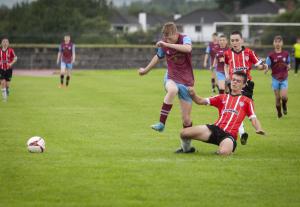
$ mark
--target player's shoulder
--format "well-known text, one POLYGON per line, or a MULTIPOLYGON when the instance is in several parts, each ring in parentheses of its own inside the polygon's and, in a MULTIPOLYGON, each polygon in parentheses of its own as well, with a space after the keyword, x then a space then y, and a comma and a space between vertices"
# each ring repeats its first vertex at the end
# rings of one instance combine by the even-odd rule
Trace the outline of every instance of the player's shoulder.
POLYGON ((254 101, 250 98, 246 96, 242 95, 244 102, 248 103, 248 104, 253 102, 254 101))
POLYGON ((290 53, 286 50, 283 50, 282 52, 283 54, 288 56, 289 54, 290 53))
POLYGON ((273 50, 268 53, 268 57, 272 57, 275 53, 275 51, 273 50))
POLYGON ((246 52, 251 53, 255 51, 253 50, 252 49, 248 47, 244 47, 244 52, 246 52))

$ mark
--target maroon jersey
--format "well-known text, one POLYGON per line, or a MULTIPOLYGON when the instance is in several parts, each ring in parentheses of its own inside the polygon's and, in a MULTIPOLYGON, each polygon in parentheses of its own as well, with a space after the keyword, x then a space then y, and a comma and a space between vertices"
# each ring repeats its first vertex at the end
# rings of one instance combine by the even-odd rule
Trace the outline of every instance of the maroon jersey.
POLYGON ((59 53, 60 51, 62 55, 61 56, 61 61, 65 63, 71 63, 72 61, 73 52, 75 52, 75 45, 71 42, 67 43, 63 42, 63 44, 62 42, 59 48, 59 53))
POLYGON ((216 54, 217 54, 217 52, 220 47, 218 43, 210 42, 209 41, 208 50, 207 48, 207 53, 209 53, 211 60, 211 64, 212 64, 216 54))
MULTIPOLYGON (((168 79, 170 79, 176 82, 176 83, 183 84, 187 86, 193 86, 194 84, 194 79, 192 63, 191 57, 191 53, 184 53, 171 48, 165 47, 161 48, 160 47, 157 54, 159 58, 161 58, 166 57, 168 72, 168 79)), ((178 40, 176 44, 191 44, 191 42, 190 38, 184 35, 179 34, 178 40)))
POLYGON ((280 81, 287 79, 288 75, 288 64, 290 63, 290 59, 289 54, 287 51, 283 51, 279 53, 277 53, 274 51, 273 51, 269 53, 267 60, 267 64, 271 67, 272 71, 272 77, 280 81), (268 59, 269 57, 269 61, 268 59))
POLYGON ((13 49, 11 48, 7 48, 4 52, 3 49, 0 49, 0 69, 2 70, 6 70, 11 69, 10 63, 13 62, 13 61, 16 56, 13 49))
POLYGON ((215 57, 217 62, 217 64, 216 71, 224 73, 225 58, 224 53, 224 52, 228 50, 228 47, 224 47, 226 48, 220 48, 218 49, 215 57))
POLYGON ((217 121, 216 120, 215 125, 222 129, 226 132, 230 134, 235 138, 233 139, 237 139, 238 130, 246 115, 250 118, 249 119, 256 117, 254 110, 253 103, 253 101, 249 98, 245 96, 241 95, 233 96, 235 95, 225 94, 222 94, 215 96, 207 99, 207 100, 209 104, 218 108, 219 112, 219 117, 217 121))
POLYGON ((229 65, 229 73, 230 79, 232 78, 232 74, 237 71, 242 71, 246 73, 249 80, 252 80, 252 78, 250 74, 250 71, 253 64, 256 66, 257 66, 262 63, 262 62, 255 53, 255 52, 248 48, 242 47, 242 49, 240 52, 236 52, 232 49, 228 49, 224 54, 225 58, 225 64, 229 65))

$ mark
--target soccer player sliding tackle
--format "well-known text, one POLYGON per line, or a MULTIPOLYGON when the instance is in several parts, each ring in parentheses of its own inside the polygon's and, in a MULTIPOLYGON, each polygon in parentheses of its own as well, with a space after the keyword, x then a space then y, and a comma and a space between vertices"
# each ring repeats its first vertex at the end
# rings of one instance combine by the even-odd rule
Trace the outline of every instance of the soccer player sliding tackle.
POLYGON ((247 81, 247 77, 245 73, 241 72, 236 72, 232 74, 231 87, 231 94, 221 94, 213 97, 207 98, 203 98, 197 95, 196 94, 194 88, 190 87, 189 92, 192 97, 193 101, 199 105, 210 105, 216 107, 219 111, 219 115, 218 119, 214 124, 210 125, 210 124, 195 126, 183 129, 180 135, 182 140, 189 140, 193 139, 202 141, 207 143, 214 144, 219 146, 217 154, 222 155, 228 155, 232 154, 235 150, 237 145, 237 137, 238 129, 245 117, 248 116, 252 124, 255 129, 257 134, 265 135, 265 133, 261 126, 261 125, 255 114, 253 103, 252 99, 242 95, 242 89, 245 85, 247 81))

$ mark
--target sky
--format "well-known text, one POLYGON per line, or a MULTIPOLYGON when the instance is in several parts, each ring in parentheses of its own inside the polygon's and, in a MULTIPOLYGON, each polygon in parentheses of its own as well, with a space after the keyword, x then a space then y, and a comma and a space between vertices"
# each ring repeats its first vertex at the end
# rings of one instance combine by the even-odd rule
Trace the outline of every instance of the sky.
MULTIPOLYGON (((0 0, 0 5, 5 5, 9 7, 11 7, 13 5, 18 2, 27 1, 35 1, 33 0, 0 0)), ((114 4, 114 5, 119 6, 123 5, 124 3, 128 5, 129 4, 134 1, 150 1, 148 0, 112 0, 114 4)))

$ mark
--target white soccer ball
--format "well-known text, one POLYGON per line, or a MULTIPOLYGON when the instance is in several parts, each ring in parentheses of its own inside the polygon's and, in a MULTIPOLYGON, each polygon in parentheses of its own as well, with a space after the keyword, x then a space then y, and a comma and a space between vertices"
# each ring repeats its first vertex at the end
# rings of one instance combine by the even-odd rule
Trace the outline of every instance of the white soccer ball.
POLYGON ((29 152, 36 153, 41 153, 45 151, 45 142, 43 138, 38 136, 33 136, 35 137, 31 137, 27 142, 27 148, 29 152))

